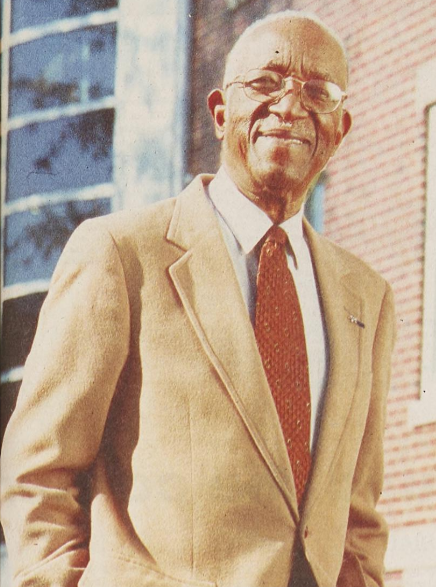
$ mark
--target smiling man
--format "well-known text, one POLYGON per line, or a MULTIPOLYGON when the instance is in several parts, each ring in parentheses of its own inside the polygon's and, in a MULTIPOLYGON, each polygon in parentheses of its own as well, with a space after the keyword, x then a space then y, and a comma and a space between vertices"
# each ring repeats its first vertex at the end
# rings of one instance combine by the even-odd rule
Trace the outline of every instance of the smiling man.
POLYGON ((222 166, 216 176, 200 176, 179 196, 135 214, 124 212, 85 222, 72 237, 59 262, 41 317, 16 408, 5 436, 2 474, 3 520, 15 586, 106 587, 182 587, 215 585, 221 587, 381 587, 387 537, 386 524, 375 509, 382 488, 384 419, 394 333, 393 303, 390 286, 364 263, 314 232, 302 217, 307 192, 351 128, 351 116, 344 107, 347 88, 347 62, 343 46, 333 32, 311 15, 287 10, 255 23, 240 37, 227 59, 223 87, 209 93, 208 103, 222 148, 222 166))
POLYGON ((224 82, 225 92, 216 89, 209 96, 209 106, 214 116, 217 136, 223 143, 222 153, 224 164, 230 176, 242 193, 253 201, 276 222, 282 222, 301 209, 311 182, 325 166, 351 127, 351 115, 342 107, 347 83, 347 63, 343 47, 324 26, 315 21, 296 17, 288 19, 275 17, 271 20, 256 24, 247 30, 233 49, 228 59, 224 82))

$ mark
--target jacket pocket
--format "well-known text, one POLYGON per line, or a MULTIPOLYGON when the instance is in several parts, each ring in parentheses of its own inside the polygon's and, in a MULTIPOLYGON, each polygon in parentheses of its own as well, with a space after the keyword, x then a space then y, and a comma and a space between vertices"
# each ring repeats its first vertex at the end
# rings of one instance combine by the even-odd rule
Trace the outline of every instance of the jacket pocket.
POLYGON ((115 555, 109 559, 109 557, 102 560, 91 559, 82 576, 77 587, 120 587, 121 584, 124 587, 216 587, 216 583, 212 582, 180 579, 167 575, 156 569, 130 558, 124 557, 119 555, 115 555))
POLYGON ((366 583, 360 562, 357 556, 351 553, 345 552, 343 562, 336 587, 365 587, 366 583))

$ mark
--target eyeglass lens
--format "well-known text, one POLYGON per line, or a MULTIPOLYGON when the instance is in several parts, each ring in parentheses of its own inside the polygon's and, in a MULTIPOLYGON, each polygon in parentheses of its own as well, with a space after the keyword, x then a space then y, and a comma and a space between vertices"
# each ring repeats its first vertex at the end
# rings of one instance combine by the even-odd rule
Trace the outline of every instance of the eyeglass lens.
MULTIPOLYGON (((293 91, 299 92, 302 105, 308 110, 318 113, 328 113, 334 111, 339 105, 342 99, 342 90, 334 83, 323 80, 314 79, 303 82, 297 80, 293 81, 293 91)), ((286 80, 277 72, 262 70, 251 70, 246 76, 244 82, 244 91, 249 98, 259 102, 266 102, 272 99, 276 99, 281 97, 285 94, 287 85, 286 80)))

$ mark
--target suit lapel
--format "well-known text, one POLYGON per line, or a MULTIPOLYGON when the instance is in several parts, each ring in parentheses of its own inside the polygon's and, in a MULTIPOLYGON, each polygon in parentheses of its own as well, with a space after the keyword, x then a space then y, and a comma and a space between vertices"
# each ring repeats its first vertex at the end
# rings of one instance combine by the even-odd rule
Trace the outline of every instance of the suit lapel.
POLYGON ((288 502, 297 523, 298 511, 294 484, 281 428, 272 396, 264 372, 247 309, 224 241, 215 215, 205 196, 202 181, 199 179, 179 196, 166 238, 185 252, 170 268, 170 275, 193 327, 206 353, 228 391, 239 414, 271 473, 280 487, 288 502))
POLYGON ((317 499, 325 489, 327 478, 337 453, 356 389, 360 365, 360 350, 365 318, 363 301, 354 282, 355 276, 349 275, 341 265, 340 257, 333 246, 313 231, 310 227, 306 227, 317 278, 329 344, 329 371, 328 380, 311 478, 306 501, 305 516, 312 512, 317 499))

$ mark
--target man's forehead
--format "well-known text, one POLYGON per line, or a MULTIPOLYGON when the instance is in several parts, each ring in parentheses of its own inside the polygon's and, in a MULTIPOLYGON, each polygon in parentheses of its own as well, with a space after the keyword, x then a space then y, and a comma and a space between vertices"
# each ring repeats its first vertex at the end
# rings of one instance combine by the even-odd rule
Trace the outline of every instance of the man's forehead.
POLYGON ((262 68, 267 68, 287 71, 294 68, 305 74, 330 79, 335 78, 347 69, 346 57, 342 48, 338 42, 328 31, 315 22, 309 20, 297 19, 292 21, 285 20, 266 23, 249 34, 233 51, 227 66, 227 80, 233 79, 251 69, 262 68))

